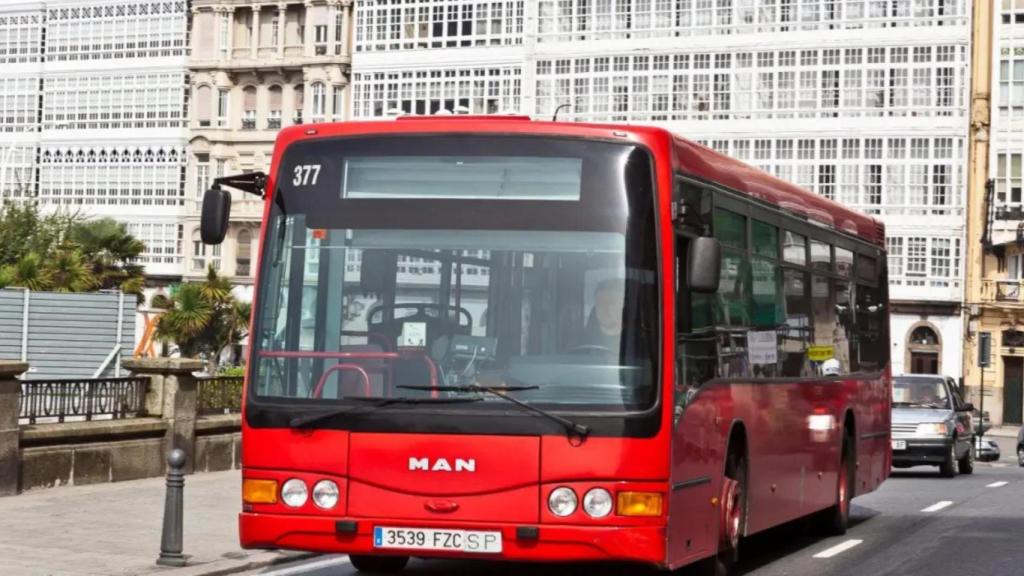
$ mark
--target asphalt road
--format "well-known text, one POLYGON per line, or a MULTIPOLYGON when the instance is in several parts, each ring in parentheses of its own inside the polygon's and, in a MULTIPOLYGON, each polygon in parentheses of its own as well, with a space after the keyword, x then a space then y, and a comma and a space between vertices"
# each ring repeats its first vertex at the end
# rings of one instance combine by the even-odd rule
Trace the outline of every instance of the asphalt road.
MULTIPOLYGON (((903 576, 944 574, 1002 576, 1024 576, 1024 469, 1002 461, 994 464, 979 463, 974 474, 943 480, 933 468, 917 468, 895 472, 879 491, 854 499, 851 515, 851 529, 842 537, 820 539, 807 536, 799 525, 788 525, 755 536, 742 543, 740 574, 747 576, 903 576)), ((655 575, 659 572, 635 566, 551 565, 546 566, 482 562, 412 561, 405 572, 411 574, 457 574, 471 576, 528 575, 655 575)), ((249 573, 264 576, 346 576, 358 574, 343 556, 331 556, 249 573)))

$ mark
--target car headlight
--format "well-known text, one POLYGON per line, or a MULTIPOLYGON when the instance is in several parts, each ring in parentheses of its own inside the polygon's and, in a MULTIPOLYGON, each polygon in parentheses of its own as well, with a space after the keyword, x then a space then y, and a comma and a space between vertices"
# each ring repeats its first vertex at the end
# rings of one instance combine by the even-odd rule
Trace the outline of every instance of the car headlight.
POLYGON ((299 507, 305 504, 308 498, 308 489, 306 485, 302 480, 293 478, 285 482, 281 490, 281 497, 284 503, 291 507, 299 507))
POLYGON ((578 500, 574 491, 567 487, 558 487, 549 494, 548 507, 552 514, 561 517, 565 517, 571 515, 576 509, 578 504, 578 500))
POLYGON ((339 497, 339 489, 337 484, 330 480, 321 480, 314 486, 313 493, 313 501, 319 507, 325 509, 330 509, 337 505, 339 497))
POLYGON ((611 494, 606 490, 602 488, 594 488, 587 492, 584 497, 583 506, 585 512, 592 517, 597 518, 601 518, 608 515, 611 511, 613 506, 613 502, 611 494))
POLYGON ((939 423, 921 423, 917 425, 916 432, 917 435, 934 435, 945 436, 947 433, 947 424, 943 422, 939 423))

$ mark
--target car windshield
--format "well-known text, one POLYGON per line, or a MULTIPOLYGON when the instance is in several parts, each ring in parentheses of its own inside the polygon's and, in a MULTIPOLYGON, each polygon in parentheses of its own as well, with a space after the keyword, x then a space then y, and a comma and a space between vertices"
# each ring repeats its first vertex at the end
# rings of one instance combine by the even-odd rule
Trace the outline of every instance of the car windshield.
POLYGON ((939 408, 950 408, 950 400, 943 380, 935 378, 907 378, 895 377, 893 383, 892 401, 894 405, 914 407, 939 408))
MULTIPOLYGON (((633 147, 605 146, 552 159, 537 144, 529 148, 536 160, 504 156, 472 157, 488 147, 488 142, 422 142, 433 156, 417 149, 395 158, 355 143, 334 151, 341 178, 322 191, 317 187, 285 187, 277 191, 284 198, 272 205, 260 282, 253 390, 257 399, 325 405, 355 402, 369 398, 426 399, 414 406, 469 411, 507 402, 476 387, 499 387, 522 402, 565 410, 616 412, 644 410, 655 402, 656 386, 653 374, 657 320, 653 217, 626 224, 630 209, 652 213, 650 187, 642 201, 626 198, 630 162, 650 163, 632 156, 633 147), (479 396, 480 402, 444 404, 430 400, 479 396), (609 167, 600 155, 610 153, 618 178, 602 178, 609 167)), ((294 152, 290 160, 300 166, 322 165, 315 154, 294 152)), ((331 176, 328 168, 322 168, 320 183, 331 176)), ((413 404, 390 404, 414 411, 413 404)))

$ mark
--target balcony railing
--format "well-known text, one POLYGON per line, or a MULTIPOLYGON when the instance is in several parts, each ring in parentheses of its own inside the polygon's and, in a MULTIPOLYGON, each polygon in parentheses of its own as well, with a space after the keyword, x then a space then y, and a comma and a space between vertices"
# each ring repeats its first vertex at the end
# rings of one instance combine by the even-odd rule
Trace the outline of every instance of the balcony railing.
POLYGON ((267 119, 267 129, 271 129, 275 130, 281 128, 281 117, 271 117, 267 119))
POLYGON ((1017 206, 1000 206, 995 208, 995 220, 1024 220, 1024 208, 1017 206))
POLYGON ((256 130, 256 118, 243 118, 241 126, 242 130, 256 130))
POLYGON ((22 382, 19 417, 32 424, 42 421, 52 421, 63 422, 67 420, 88 421, 98 417, 102 419, 120 419, 136 416, 144 408, 144 400, 149 381, 149 377, 70 379, 30 381, 22 382))
POLYGON ((1024 280, 983 280, 982 291, 983 300, 989 301, 1011 303, 1020 303, 1024 304, 1024 280))

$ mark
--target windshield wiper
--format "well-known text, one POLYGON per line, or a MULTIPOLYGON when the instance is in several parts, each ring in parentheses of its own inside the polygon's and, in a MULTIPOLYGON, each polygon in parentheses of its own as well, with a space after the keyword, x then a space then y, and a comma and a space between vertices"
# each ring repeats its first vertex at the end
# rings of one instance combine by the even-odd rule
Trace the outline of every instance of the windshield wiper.
POLYGON ((379 408, 390 405, 399 404, 415 404, 438 403, 444 404, 476 402, 482 400, 478 398, 379 398, 353 397, 346 400, 366 401, 370 403, 347 407, 320 413, 294 417, 288 423, 293 428, 302 428, 323 420, 347 413, 379 408))
POLYGON ((396 388, 416 390, 426 390, 468 392, 485 392, 506 400, 555 422, 565 428, 567 435, 571 441, 575 436, 580 440, 585 440, 591 431, 588 426, 577 423, 548 411, 521 401, 503 392, 539 389, 539 386, 530 385, 501 387, 484 386, 473 384, 461 386, 406 386, 400 385, 396 388))

